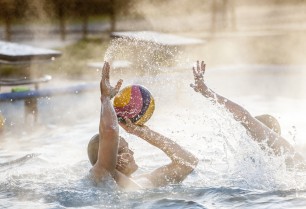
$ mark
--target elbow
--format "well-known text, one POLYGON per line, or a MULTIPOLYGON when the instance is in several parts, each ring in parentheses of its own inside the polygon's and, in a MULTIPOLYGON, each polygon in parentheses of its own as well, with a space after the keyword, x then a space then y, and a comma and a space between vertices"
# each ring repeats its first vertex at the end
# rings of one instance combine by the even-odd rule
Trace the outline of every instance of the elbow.
POLYGON ((194 167, 198 167, 197 166, 199 162, 199 159, 196 157, 195 156, 194 167))
POLYGON ((197 157, 193 156, 191 161, 190 164, 192 168, 193 171, 197 166, 199 162, 199 159, 197 157))
POLYGON ((188 172, 191 173, 197 166, 199 162, 199 159, 193 155, 184 163, 186 168, 190 171, 188 172))
POLYGON ((188 175, 194 171, 197 166, 199 161, 198 158, 194 157, 193 156, 192 160, 190 160, 187 162, 185 162, 184 167, 183 165, 185 175, 187 175, 184 178, 188 175))
POLYGON ((189 153, 185 158, 177 159, 172 162, 179 164, 184 167, 184 169, 188 170, 189 171, 188 173, 192 172, 197 166, 199 162, 199 159, 194 155, 190 153, 189 153))

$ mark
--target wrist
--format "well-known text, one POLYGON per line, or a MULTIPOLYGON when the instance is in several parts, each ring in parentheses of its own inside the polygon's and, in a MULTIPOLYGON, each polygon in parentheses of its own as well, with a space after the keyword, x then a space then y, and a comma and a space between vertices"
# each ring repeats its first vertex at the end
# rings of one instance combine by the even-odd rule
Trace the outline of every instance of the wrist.
POLYGON ((148 134, 149 130, 150 129, 146 126, 137 126, 134 131, 134 135, 135 135, 142 138, 148 134))
POLYGON ((102 95, 101 94, 100 99, 102 103, 106 101, 109 101, 110 100, 109 96, 102 95))
POLYGON ((204 84, 201 88, 201 89, 200 93, 205 96, 207 97, 208 96, 213 92, 205 85, 204 84))

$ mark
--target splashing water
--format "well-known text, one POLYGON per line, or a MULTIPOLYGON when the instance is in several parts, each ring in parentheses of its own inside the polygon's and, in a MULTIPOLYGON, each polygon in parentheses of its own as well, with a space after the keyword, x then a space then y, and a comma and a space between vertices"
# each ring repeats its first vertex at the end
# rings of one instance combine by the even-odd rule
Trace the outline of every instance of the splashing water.
MULTIPOLYGON (((295 208, 303 208, 306 203, 306 171, 287 170, 283 158, 269 155, 261 149, 248 135, 245 130, 223 107, 215 105, 188 87, 193 78, 190 68, 192 64, 189 58, 182 58, 183 53, 176 49, 163 49, 163 55, 159 54, 161 46, 145 43, 138 43, 117 38, 110 44, 104 59, 111 62, 118 59, 132 60, 136 67, 122 71, 112 71, 111 77, 113 81, 118 77, 124 78, 124 85, 136 83, 146 86, 155 98, 156 108, 153 116, 146 125, 172 139, 197 156, 200 161, 198 167, 182 184, 169 186, 162 188, 127 193, 119 190, 111 180, 100 186, 94 186, 88 176, 90 166, 86 151, 88 140, 98 131, 99 113, 99 92, 65 96, 69 98, 49 98, 47 103, 42 100, 39 101, 42 114, 40 119, 44 124, 34 130, 21 132, 11 131, 2 134, 0 142, 0 206, 4 208, 20 207, 25 208, 64 208, 69 207, 112 208, 218 208, 278 208, 290 205, 295 208), (83 101, 79 108, 72 108, 73 104, 79 104, 83 101), (26 155, 18 161, 11 161, 26 155), (170 68, 174 65, 181 68, 170 68)), ((126 138, 134 152, 140 168, 136 174, 143 174, 169 162, 168 158, 159 150, 120 129, 120 135, 126 138)), ((274 100, 266 100, 264 95, 252 95, 240 93, 236 99, 254 112, 260 112, 263 105, 277 109, 287 118, 290 111, 277 106, 274 100)), ((226 72, 215 70, 206 70, 207 81, 213 89, 223 88, 226 72)), ((239 89, 244 75, 238 73, 231 77, 231 88, 223 89, 229 96, 239 89)), ((287 106, 294 104, 296 99, 282 97, 280 104, 287 106)), ((302 139, 306 134, 290 136, 297 144, 302 145, 302 139)), ((305 113, 302 106, 294 111, 305 113)), ((253 85, 244 84, 245 88, 254 89, 253 85)), ((292 127, 289 121, 284 127, 292 127)), ((296 125, 296 132, 302 130, 296 125)), ((300 97, 299 102, 305 104, 300 97)))
POLYGON ((128 60, 132 62, 132 68, 137 74, 135 75, 142 75, 145 73, 149 74, 153 74, 157 72, 162 72, 166 71, 169 67, 174 66, 179 67, 181 64, 179 59, 183 54, 181 50, 179 50, 177 46, 167 46, 161 45, 155 42, 149 42, 141 41, 134 39, 121 38, 117 38, 112 40, 104 56, 104 60, 111 63, 117 60, 128 60))

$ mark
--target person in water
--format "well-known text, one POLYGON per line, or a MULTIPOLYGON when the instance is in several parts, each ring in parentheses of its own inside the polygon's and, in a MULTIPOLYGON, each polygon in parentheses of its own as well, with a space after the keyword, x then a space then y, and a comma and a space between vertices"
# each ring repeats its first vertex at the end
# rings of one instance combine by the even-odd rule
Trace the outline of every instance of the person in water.
POLYGON ((138 177, 132 177, 132 174, 137 170, 138 166, 135 161, 133 156, 133 152, 129 149, 128 144, 123 138, 119 136, 119 125, 117 117, 110 99, 119 91, 123 80, 119 80, 114 88, 110 85, 109 78, 110 64, 105 61, 102 71, 102 77, 100 82, 101 100, 101 108, 99 130, 99 134, 95 135, 90 141, 88 145, 88 156, 90 161, 93 166, 90 171, 90 175, 95 182, 98 183, 104 180, 110 175, 121 188, 130 189, 150 188, 164 186, 169 184, 182 182, 194 169, 198 163, 198 159, 192 154, 170 139, 152 130, 148 127, 144 125, 140 126, 134 124, 127 118, 124 123, 120 123, 121 127, 127 132, 136 136, 163 151, 172 161, 168 164, 160 167, 147 174, 142 175, 138 177))
POLYGON ((193 67, 194 83, 190 85, 195 91, 201 94, 205 97, 209 99, 214 103, 221 105, 232 114, 235 120, 239 122, 244 126, 248 133, 263 149, 270 148, 271 152, 276 155, 286 155, 286 164, 291 167, 298 167, 305 168, 305 161, 301 154, 297 153, 291 144, 285 139, 281 135, 281 130, 278 121, 270 115, 262 115, 254 117, 243 107, 220 95, 215 92, 208 87, 204 81, 205 65, 204 61, 201 62, 197 61, 197 66, 193 67))

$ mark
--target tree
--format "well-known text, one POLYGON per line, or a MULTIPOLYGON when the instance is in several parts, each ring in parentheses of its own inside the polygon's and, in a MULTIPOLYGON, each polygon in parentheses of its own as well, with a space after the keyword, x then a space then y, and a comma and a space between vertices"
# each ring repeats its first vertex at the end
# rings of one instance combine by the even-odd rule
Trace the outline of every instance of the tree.
POLYGON ((52 8, 54 12, 56 18, 58 18, 59 23, 59 27, 60 35, 62 40, 66 40, 66 17, 68 17, 71 13, 73 8, 74 2, 74 0, 52 0, 52 8))
POLYGON ((14 4, 15 2, 11 0, 0 0, 0 13, 4 21, 5 33, 5 40, 10 42, 12 34, 11 28, 12 20, 14 16, 14 4))

